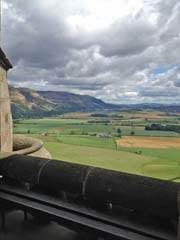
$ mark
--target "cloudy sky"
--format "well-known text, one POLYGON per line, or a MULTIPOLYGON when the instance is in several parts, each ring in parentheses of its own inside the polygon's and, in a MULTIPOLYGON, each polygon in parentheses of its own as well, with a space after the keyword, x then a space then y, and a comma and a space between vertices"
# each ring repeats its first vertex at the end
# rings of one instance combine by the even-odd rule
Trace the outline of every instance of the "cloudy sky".
POLYGON ((88 94, 112 103, 134 103, 149 102, 180 103, 180 0, 67 0, 63 1, 57 0, 3 0, 3 48, 14 66, 13 70, 9 74, 9 82, 15 86, 28 87, 40 90, 68 91, 80 94, 88 94))

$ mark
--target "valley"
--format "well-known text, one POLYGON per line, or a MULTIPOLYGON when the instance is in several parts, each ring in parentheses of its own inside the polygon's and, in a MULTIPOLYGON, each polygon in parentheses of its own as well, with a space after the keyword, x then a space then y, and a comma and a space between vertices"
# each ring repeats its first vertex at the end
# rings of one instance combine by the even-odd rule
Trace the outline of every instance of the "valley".
POLYGON ((180 164, 180 135, 179 131, 146 130, 146 126, 150 126, 155 123, 161 126, 179 126, 180 114, 169 113, 157 111, 148 111, 110 112, 98 112, 85 113, 81 112, 64 114, 53 117, 22 119, 14 119, 14 133, 34 137, 43 140, 47 149, 48 149, 54 159, 62 160, 110 169, 152 177, 164 179, 174 179, 179 180, 180 164))

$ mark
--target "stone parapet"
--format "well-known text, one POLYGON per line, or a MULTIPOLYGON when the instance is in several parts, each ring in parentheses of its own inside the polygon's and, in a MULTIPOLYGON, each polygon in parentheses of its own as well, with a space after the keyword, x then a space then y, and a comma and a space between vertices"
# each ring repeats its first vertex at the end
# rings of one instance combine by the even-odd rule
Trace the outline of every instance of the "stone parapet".
POLYGON ((35 138, 26 137, 15 135, 13 138, 13 154, 28 155, 45 158, 47 158, 51 159, 51 154, 44 148, 44 144, 41 140, 33 139, 35 138))

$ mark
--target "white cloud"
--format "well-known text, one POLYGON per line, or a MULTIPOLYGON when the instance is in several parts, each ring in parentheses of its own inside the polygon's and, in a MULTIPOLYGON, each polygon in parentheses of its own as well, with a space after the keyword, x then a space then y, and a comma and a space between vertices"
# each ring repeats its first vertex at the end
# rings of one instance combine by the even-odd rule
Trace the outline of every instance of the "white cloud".
POLYGON ((37 89, 58 90, 63 90, 72 91, 76 93, 93 95, 106 101, 118 103, 153 102, 168 102, 180 101, 180 76, 179 60, 180 50, 180 32, 179 28, 180 16, 180 4, 178 0, 90 0, 68 0, 64 1, 54 0, 33 0, 29 1, 19 0, 5 0, 3 10, 3 45, 14 66, 9 76, 12 84, 25 86, 37 89), (151 74, 154 69, 161 69, 165 67, 169 69, 161 74, 151 74))

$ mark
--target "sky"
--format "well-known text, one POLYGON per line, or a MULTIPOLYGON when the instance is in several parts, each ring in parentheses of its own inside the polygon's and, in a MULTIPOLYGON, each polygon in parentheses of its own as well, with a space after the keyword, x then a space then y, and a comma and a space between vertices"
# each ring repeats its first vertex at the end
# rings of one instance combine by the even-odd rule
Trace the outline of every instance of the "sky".
POLYGON ((180 0, 67 0, 63 1, 57 0, 3 0, 2 43, 3 48, 14 67, 9 73, 9 83, 17 87, 26 87, 39 90, 67 91, 79 94, 85 94, 93 96, 108 102, 119 104, 144 103, 152 102, 159 103, 175 103, 180 104, 180 0))

